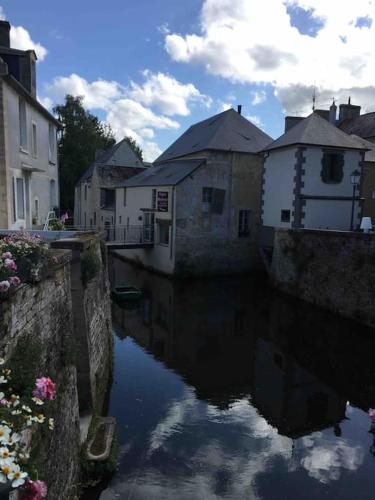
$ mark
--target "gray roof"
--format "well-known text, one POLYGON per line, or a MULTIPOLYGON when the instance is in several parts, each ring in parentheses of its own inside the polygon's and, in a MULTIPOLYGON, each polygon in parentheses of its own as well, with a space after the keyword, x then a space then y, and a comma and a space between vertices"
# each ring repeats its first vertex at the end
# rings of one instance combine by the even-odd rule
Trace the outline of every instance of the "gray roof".
POLYGON ((129 145, 122 150, 122 155, 121 164, 115 161, 114 157, 119 148, 128 142, 125 138, 108 149, 100 153, 92 164, 86 170, 77 183, 78 184, 90 179, 97 167, 101 167, 100 172, 101 176, 105 174, 105 169, 112 169, 116 166, 117 177, 121 177, 121 172, 123 172, 123 180, 130 176, 128 172, 130 168, 138 169, 137 171, 141 168, 145 168, 143 163, 137 156, 129 145))
POLYGON ((328 147, 333 147, 337 148, 362 150, 367 149, 357 138, 349 135, 327 121, 316 113, 312 113, 294 126, 271 144, 264 148, 264 151, 268 151, 295 145, 304 145, 328 147))
POLYGON ((375 111, 370 113, 364 114, 356 118, 343 120, 343 122, 339 124, 339 128, 349 134, 354 134, 364 138, 375 137, 375 111))
POLYGON ((201 159, 196 159, 178 160, 162 163, 146 169, 142 172, 126 181, 121 185, 124 187, 158 186, 176 185, 183 180, 205 162, 205 159, 199 158, 201 159))
POLYGON ((158 163, 191 154, 206 150, 230 151, 246 153, 257 153, 268 145, 273 139, 233 109, 230 109, 221 113, 211 117, 203 121, 193 125, 184 133, 163 153, 154 162, 158 163))
POLYGON ((353 134, 352 137, 354 137, 359 141, 361 142, 363 146, 370 150, 365 153, 365 161, 368 162, 375 162, 375 143, 373 143, 356 135, 353 134))

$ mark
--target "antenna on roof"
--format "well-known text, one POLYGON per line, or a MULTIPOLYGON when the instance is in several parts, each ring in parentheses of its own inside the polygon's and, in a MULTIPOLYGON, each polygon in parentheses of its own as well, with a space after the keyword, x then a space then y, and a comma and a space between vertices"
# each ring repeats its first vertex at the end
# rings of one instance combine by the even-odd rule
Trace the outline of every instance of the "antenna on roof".
POLYGON ((316 82, 314 82, 313 90, 312 101, 312 110, 315 111, 316 97, 316 82))

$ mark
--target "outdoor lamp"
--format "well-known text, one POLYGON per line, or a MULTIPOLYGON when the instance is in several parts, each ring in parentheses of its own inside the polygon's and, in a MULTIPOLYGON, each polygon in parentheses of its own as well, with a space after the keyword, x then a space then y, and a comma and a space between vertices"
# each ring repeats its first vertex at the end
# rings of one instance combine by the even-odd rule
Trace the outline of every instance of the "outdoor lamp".
POLYGON ((361 174, 357 169, 355 170, 354 170, 350 176, 350 181, 353 187, 352 199, 351 216, 350 230, 353 231, 354 227, 354 213, 355 203, 356 187, 359 185, 360 181, 361 174))
POLYGON ((371 217, 362 217, 361 223, 360 225, 360 229, 367 233, 372 231, 372 222, 371 217))
POLYGON ((360 182, 361 173, 360 175, 360 173, 357 169, 353 171, 350 177, 350 181, 353 186, 357 186, 360 182))

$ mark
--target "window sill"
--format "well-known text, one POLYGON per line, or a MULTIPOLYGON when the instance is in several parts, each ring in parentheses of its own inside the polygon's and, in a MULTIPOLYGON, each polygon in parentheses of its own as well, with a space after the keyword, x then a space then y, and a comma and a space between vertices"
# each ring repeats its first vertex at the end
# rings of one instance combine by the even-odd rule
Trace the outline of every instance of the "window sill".
POLYGON ((25 154, 30 155, 29 151, 25 149, 21 146, 20 147, 20 152, 21 152, 25 154))
POLYGON ((159 241, 158 246, 160 246, 168 248, 169 246, 169 242, 168 244, 160 243, 159 241))

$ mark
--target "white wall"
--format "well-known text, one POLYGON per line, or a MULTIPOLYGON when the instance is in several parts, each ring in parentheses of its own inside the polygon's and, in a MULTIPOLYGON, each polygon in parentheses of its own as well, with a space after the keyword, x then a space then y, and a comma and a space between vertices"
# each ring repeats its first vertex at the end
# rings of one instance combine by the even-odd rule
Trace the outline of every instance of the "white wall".
POLYGON ((50 158, 49 149, 49 120, 26 101, 27 147, 22 149, 20 145, 19 104, 19 96, 13 88, 4 83, 4 105, 6 148, 6 160, 9 173, 8 180, 9 222, 9 227, 14 229, 24 227, 31 227, 34 213, 35 199, 39 201, 39 224, 44 223, 47 214, 52 208, 50 201, 50 181, 55 180, 55 206, 59 205, 58 167, 57 156, 56 128, 53 124, 54 129, 55 143, 54 153, 50 158), (29 191, 25 204, 27 209, 27 217, 23 220, 13 221, 13 196, 12 177, 23 178, 29 191), (33 155, 32 140, 32 123, 36 123, 37 155, 33 155), (43 172, 33 172, 27 171, 27 167, 41 169, 43 172))
POLYGON ((126 190, 126 204, 124 207, 124 188, 116 188, 116 225, 119 226, 129 227, 134 226, 138 227, 143 225, 145 220, 145 211, 140 209, 152 209, 152 190, 157 189, 156 196, 158 191, 168 192, 168 212, 155 212, 155 234, 154 239, 155 243, 153 247, 149 249, 119 250, 118 253, 130 259, 136 260, 140 260, 142 264, 146 266, 168 274, 172 274, 174 269, 173 232, 173 213, 174 199, 173 192, 174 188, 169 186, 149 186, 145 187, 128 187, 126 190), (158 227, 157 220, 170 221, 169 234, 169 245, 163 245, 159 243, 158 227))
MULTIPOLYGON (((341 230, 346 231, 350 230, 352 201, 324 200, 306 200, 306 205, 304 209, 306 216, 303 220, 304 227, 308 229, 320 229, 341 230)), ((359 221, 359 210, 358 203, 355 203, 354 222, 354 228, 359 221)))
POLYGON ((298 149, 292 148, 269 153, 271 154, 265 159, 264 170, 264 185, 263 208, 262 223, 265 226, 282 227, 286 228, 291 227, 294 196, 293 192, 296 160, 295 154, 298 149), (290 210, 291 214, 290 223, 281 222, 281 210, 290 210))

